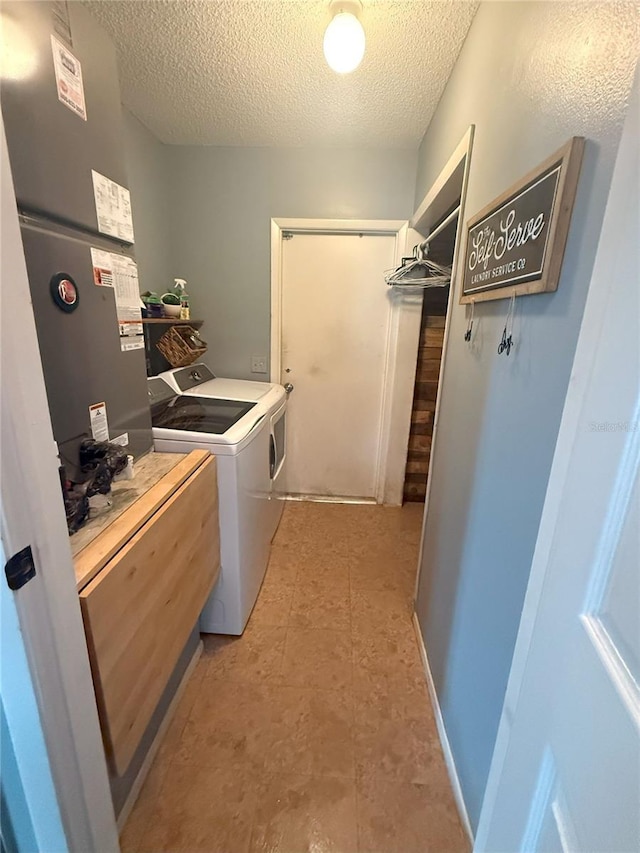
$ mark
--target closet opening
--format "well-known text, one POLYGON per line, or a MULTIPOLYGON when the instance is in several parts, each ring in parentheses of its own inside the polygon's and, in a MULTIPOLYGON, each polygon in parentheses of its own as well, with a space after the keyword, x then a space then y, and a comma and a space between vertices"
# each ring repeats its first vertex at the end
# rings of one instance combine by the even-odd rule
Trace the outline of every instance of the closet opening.
MULTIPOLYGON (((446 368, 446 357, 449 323, 458 295, 456 291, 456 266, 461 261, 467 189, 474 132, 474 126, 470 126, 448 161, 429 189, 410 222, 410 247, 417 246, 417 252, 432 264, 449 269, 446 286, 432 286, 426 276, 422 290, 422 302, 408 443, 403 489, 403 502, 428 502, 429 488, 429 471, 437 437, 438 399, 446 368)), ((436 272, 433 284, 440 277, 436 272)))
MULTIPOLYGON (((445 327, 451 287, 451 283, 445 287, 424 287, 423 299, 408 449, 403 492, 403 502, 424 502, 426 492, 443 348, 445 327)), ((454 207, 434 228, 435 236, 428 241, 428 258, 442 266, 452 268, 454 259, 460 198, 454 207)))

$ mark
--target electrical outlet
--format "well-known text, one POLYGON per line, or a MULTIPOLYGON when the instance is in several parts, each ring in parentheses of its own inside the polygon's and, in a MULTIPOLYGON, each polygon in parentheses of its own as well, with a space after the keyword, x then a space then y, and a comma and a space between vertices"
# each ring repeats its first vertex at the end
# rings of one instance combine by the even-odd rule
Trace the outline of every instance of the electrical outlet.
POLYGON ((267 374, 267 356, 251 356, 251 372, 254 373, 267 374))

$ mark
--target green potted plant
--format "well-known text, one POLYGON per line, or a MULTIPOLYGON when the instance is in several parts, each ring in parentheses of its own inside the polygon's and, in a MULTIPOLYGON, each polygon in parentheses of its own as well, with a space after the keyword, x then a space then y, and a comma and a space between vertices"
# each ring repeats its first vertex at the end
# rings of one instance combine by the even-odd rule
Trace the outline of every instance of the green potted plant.
POLYGON ((168 292, 163 294, 161 298, 164 314, 167 318, 176 319, 180 319, 180 297, 174 293, 168 292))

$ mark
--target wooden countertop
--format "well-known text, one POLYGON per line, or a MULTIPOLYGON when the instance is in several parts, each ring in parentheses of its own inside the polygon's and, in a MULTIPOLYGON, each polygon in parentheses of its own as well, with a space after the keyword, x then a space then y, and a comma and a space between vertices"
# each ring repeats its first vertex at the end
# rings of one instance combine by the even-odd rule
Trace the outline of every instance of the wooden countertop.
POLYGON ((134 479, 115 482, 112 487, 113 506, 107 511, 86 523, 70 540, 78 590, 84 587, 122 546, 151 516, 166 500, 210 455, 207 451, 193 451, 187 455, 174 453, 160 453, 152 451, 134 462, 134 479), (107 530, 107 535, 96 541, 107 530))

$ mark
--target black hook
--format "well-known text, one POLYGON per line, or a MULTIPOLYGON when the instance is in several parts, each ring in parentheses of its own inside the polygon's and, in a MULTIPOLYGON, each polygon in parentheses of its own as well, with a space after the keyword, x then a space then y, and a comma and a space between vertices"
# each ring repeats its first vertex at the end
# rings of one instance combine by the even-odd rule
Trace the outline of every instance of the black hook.
POLYGON ((505 352, 508 357, 513 345, 512 335, 510 333, 507 337, 507 330, 506 325, 503 332, 501 341, 498 347, 498 354, 505 352))

